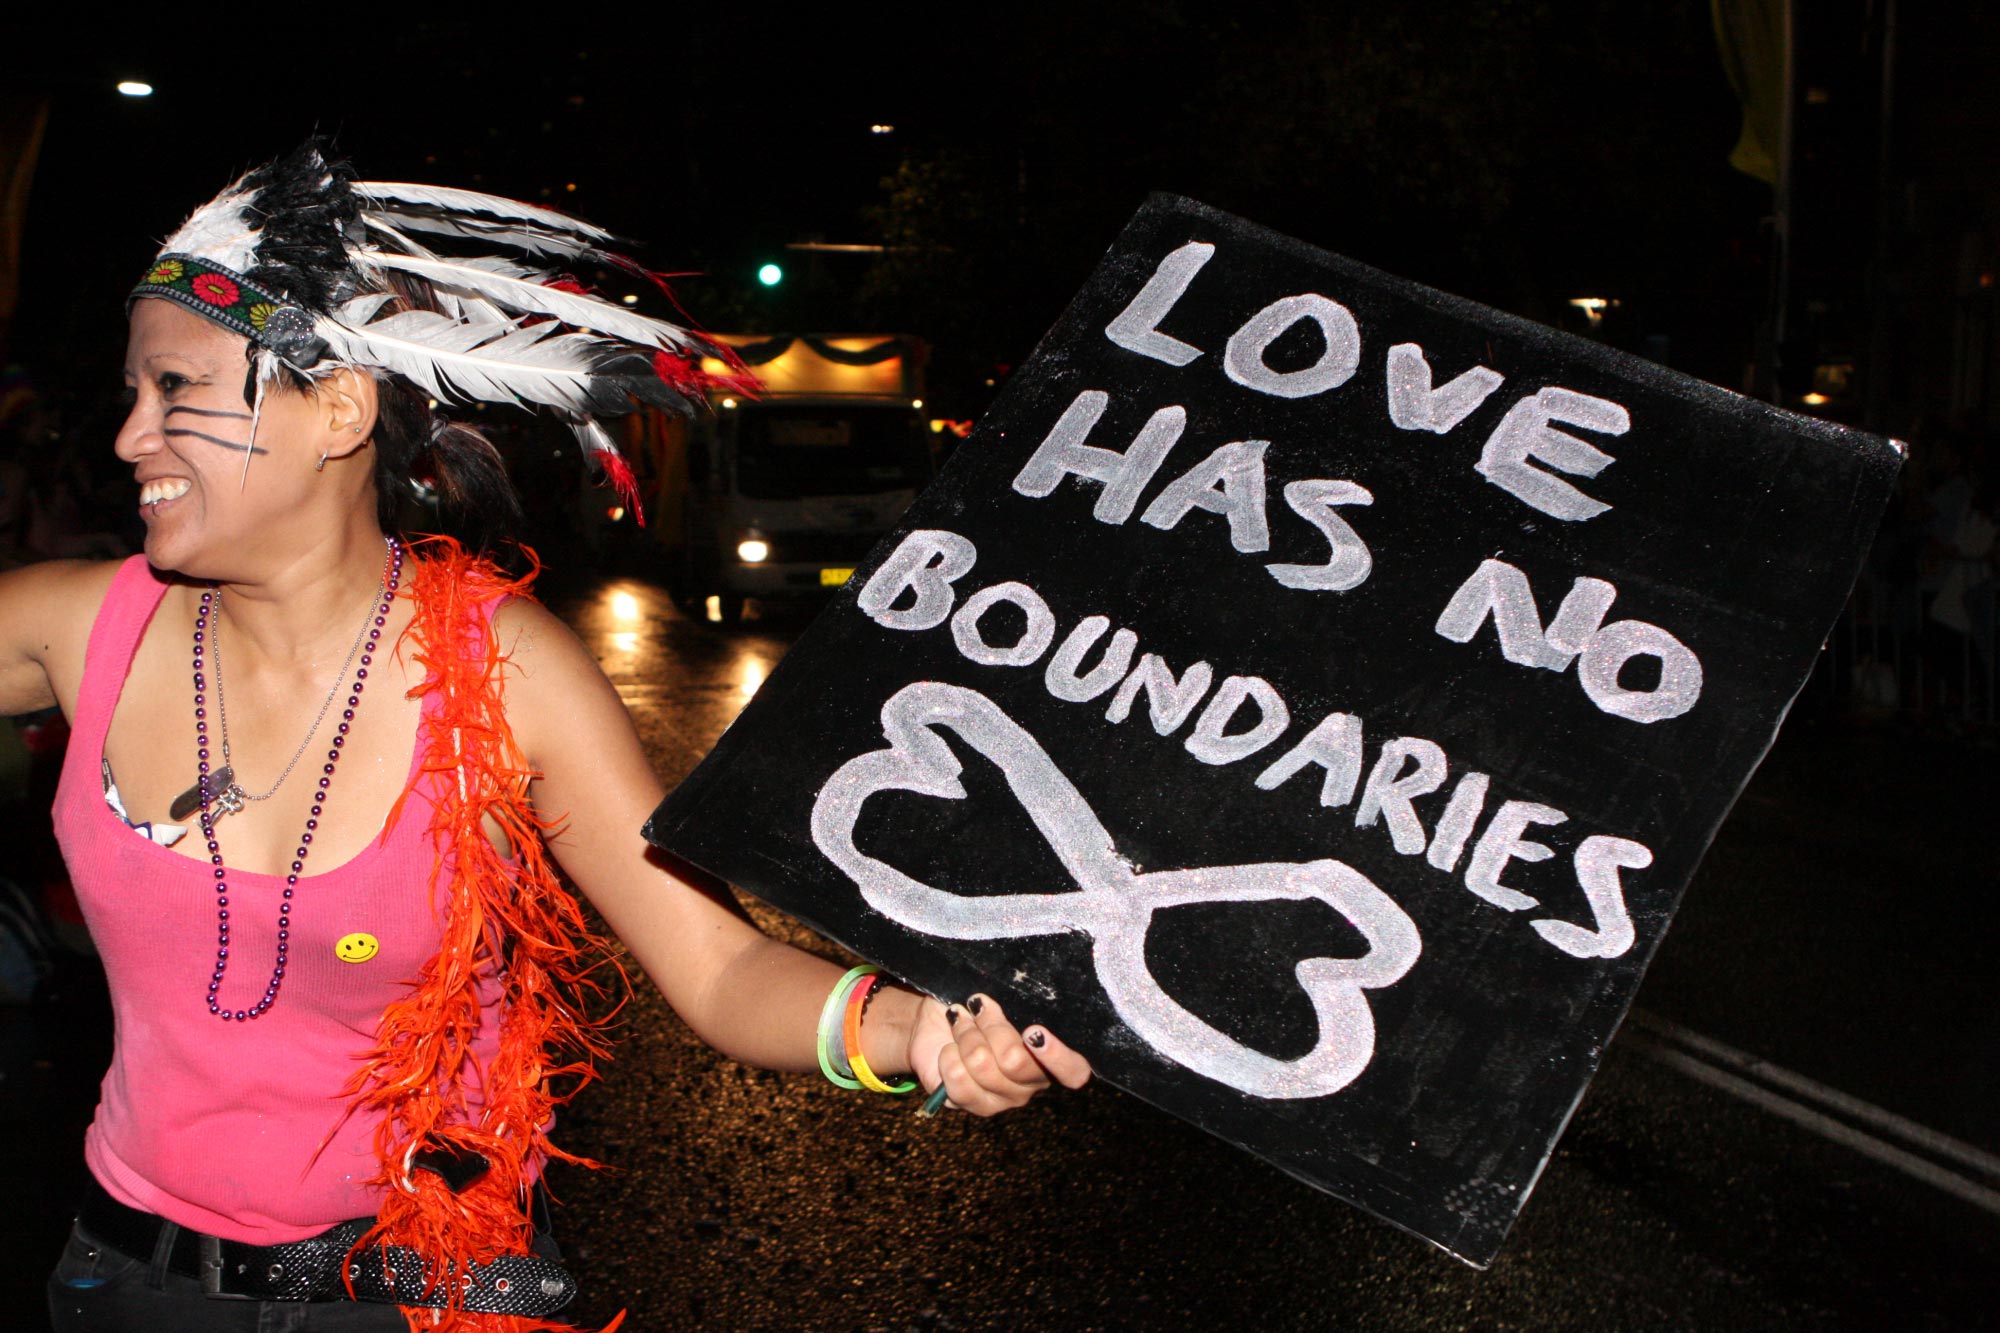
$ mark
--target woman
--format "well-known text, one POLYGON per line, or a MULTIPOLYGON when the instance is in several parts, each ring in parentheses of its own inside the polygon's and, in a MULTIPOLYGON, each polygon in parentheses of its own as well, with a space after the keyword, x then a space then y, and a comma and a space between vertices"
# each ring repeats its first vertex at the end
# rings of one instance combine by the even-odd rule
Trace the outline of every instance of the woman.
POLYGON ((462 192, 360 182, 312 145, 246 177, 189 219, 133 294, 126 374, 133 405, 115 448, 132 469, 147 535, 143 562, 39 565, 0 578, 0 704, 15 713, 60 704, 75 728, 56 808, 57 829, 112 987, 118 1044, 86 1149, 94 1190, 49 1288, 56 1327, 255 1327, 267 1300, 311 1300, 312 1326, 535 1328, 574 1292, 550 1253, 534 1189, 555 1107, 587 1074, 599 1041, 583 1010, 604 966, 547 860, 559 863, 696 1033, 736 1060, 884 1090, 905 1073, 977 1115, 1018 1106, 1053 1081, 1080 1087, 1089 1066, 1043 1028, 1018 1032, 990 999, 950 1007, 767 939, 723 892, 680 879, 638 834, 662 793, 615 692, 571 633, 471 547, 403 544, 390 522, 400 487, 423 484, 467 530, 490 532, 514 506, 491 446, 432 411, 436 400, 512 401, 561 411, 616 477, 628 478, 596 416, 699 394, 701 360, 720 351, 533 266, 541 259, 627 264, 599 249, 605 233, 544 209, 462 192), (515 258, 463 258, 472 245, 508 247, 515 258))

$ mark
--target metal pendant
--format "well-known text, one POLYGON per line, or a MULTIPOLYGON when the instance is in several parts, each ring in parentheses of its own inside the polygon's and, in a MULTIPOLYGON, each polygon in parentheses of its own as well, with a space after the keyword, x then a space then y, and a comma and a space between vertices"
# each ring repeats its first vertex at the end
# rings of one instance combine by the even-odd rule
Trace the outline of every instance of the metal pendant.
MULTIPOLYGON (((239 811, 243 806, 247 798, 241 787, 235 783, 232 768, 226 765, 209 776, 209 785, 212 818, 239 811)), ((169 817, 176 822, 181 822, 196 814, 201 808, 201 782, 194 784, 171 803, 169 817)))

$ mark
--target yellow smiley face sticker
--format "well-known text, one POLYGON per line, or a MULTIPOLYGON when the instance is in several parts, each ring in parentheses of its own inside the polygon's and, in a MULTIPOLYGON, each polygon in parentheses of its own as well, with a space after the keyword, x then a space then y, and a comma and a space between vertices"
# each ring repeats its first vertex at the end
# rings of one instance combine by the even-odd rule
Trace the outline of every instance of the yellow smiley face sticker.
POLYGON ((373 958, 380 951, 376 937, 364 932, 353 932, 340 938, 334 947, 336 955, 340 960, 349 963, 363 963, 373 958))

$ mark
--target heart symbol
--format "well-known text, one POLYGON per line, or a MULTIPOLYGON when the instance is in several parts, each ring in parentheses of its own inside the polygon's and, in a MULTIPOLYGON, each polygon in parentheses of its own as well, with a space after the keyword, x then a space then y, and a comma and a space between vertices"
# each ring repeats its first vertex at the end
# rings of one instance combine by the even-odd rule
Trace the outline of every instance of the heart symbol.
POLYGON ((1373 1058, 1375 1027, 1365 991, 1392 985, 1410 971, 1422 949, 1415 923, 1369 879, 1344 863, 1329 859, 1139 872, 1123 859, 1087 802, 1033 737, 983 693, 938 682, 917 682, 901 689, 884 704, 881 717, 887 748, 858 755, 837 769, 817 794, 811 824, 815 845, 856 884, 873 910, 915 931, 945 939, 1000 939, 1082 931, 1090 937, 1096 975, 1119 1018, 1154 1049, 1175 1063, 1252 1096, 1271 1099, 1311 1098, 1335 1093, 1359 1075, 1373 1058), (1370 945, 1358 959, 1310 957, 1296 963, 1295 976, 1313 1005, 1319 1030, 1313 1049, 1295 1060, 1278 1060, 1236 1041, 1172 999, 1147 969, 1145 947, 1154 912, 1182 904, 1309 899, 1321 901, 1355 925, 1370 945), (998 767, 1009 788, 1077 886, 1077 891, 1037 894, 963 895, 928 885, 857 849, 852 835, 869 796, 894 789, 946 799, 965 799, 962 766, 937 729, 946 728, 998 767))

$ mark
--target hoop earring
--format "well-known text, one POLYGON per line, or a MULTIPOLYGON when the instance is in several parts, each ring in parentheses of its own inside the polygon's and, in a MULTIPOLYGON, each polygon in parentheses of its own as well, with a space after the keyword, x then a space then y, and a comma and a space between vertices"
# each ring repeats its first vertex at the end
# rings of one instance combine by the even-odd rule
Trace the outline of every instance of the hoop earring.
POLYGON ((316 464, 315 469, 316 472, 323 472, 325 464, 329 455, 327 451, 323 451, 322 455, 316 464))

